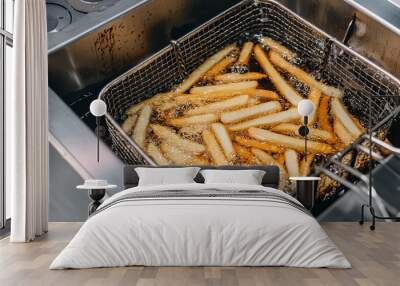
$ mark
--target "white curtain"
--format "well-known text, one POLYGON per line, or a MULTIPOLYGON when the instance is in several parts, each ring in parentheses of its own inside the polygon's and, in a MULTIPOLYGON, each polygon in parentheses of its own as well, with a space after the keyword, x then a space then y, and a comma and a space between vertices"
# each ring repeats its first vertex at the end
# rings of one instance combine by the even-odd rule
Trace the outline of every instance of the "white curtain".
POLYGON ((13 55, 14 59, 13 82, 13 92, 6 97, 6 187, 11 189, 11 231, 10 242, 26 242, 30 241, 46 232, 48 227, 48 103, 47 44, 47 36, 45 0, 16 0, 15 4, 14 27, 14 42, 13 55))

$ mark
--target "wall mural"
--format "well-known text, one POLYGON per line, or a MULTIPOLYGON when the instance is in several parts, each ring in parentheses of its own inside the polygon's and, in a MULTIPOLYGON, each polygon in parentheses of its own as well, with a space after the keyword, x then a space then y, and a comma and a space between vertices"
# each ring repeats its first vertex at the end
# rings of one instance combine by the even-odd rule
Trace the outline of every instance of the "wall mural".
MULTIPOLYGON (((228 45, 203 62, 182 82, 168 92, 159 93, 148 99, 128 107, 121 128, 159 165, 278 165, 281 173, 280 189, 291 193, 293 187, 288 179, 291 176, 306 176, 312 172, 314 165, 319 164, 355 140, 365 131, 359 120, 348 111, 341 99, 343 93, 340 89, 322 82, 303 65, 303 60, 295 53, 271 38, 259 36, 258 43, 250 41, 228 45), (311 100, 315 108, 313 113, 308 117, 308 152, 306 157, 304 139, 298 131, 304 120, 298 113, 297 104, 304 98, 311 100)), ((323 177, 319 187, 318 198, 323 200, 336 183, 327 177, 323 177)))

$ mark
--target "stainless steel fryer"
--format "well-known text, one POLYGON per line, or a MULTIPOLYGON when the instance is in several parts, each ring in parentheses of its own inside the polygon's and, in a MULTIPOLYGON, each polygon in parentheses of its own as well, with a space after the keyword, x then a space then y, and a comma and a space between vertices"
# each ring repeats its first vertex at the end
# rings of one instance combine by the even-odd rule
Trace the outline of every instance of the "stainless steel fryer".
POLYGON ((367 100, 369 96, 373 96, 372 106, 373 110, 372 125, 381 127, 379 131, 385 134, 388 124, 379 124, 400 105, 399 101, 393 98, 381 98, 382 95, 400 95, 400 81, 363 57, 349 49, 339 41, 328 35, 275 1, 268 0, 241 2, 169 45, 157 53, 106 85, 100 93, 99 97, 107 103, 108 109, 106 116, 106 123, 112 139, 115 151, 126 164, 155 164, 153 160, 126 134, 122 130, 118 124, 124 119, 125 110, 130 106, 152 96, 158 92, 166 91, 192 71, 206 58, 228 44, 255 34, 260 34, 268 36, 282 43, 298 53, 300 57, 305 60, 304 64, 330 84, 337 86, 345 92, 344 102, 352 113, 359 118, 363 125, 367 126, 368 115, 367 100))

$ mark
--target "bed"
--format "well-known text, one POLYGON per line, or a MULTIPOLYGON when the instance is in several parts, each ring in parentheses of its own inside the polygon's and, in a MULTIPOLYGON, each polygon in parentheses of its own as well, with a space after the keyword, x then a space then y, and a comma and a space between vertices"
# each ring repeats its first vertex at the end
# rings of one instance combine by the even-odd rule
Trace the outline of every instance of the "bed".
POLYGON ((203 183, 202 174, 195 176, 195 183, 138 186, 138 175, 134 166, 126 166, 124 170, 125 190, 107 199, 99 208, 84 224, 72 240, 51 264, 50 269, 112 267, 138 265, 151 266, 277 266, 351 268, 350 264, 313 217, 297 200, 277 189, 279 181, 279 169, 274 166, 263 166, 241 167, 234 166, 216 167, 202 166, 201 169, 216 169, 233 170, 256 169, 265 171, 261 185, 203 183))

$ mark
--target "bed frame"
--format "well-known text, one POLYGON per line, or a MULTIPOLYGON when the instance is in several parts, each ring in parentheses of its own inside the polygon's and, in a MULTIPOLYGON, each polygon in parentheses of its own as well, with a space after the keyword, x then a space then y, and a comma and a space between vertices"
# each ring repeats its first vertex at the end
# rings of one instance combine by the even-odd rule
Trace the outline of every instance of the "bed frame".
MULTIPOLYGON (((267 171, 262 181, 262 185, 267 187, 278 188, 279 182, 279 168, 276 166, 197 166, 203 169, 208 169, 231 170, 262 170, 267 171)), ((134 168, 140 167, 155 168, 170 168, 189 167, 187 166, 161 166, 139 165, 124 165, 123 177, 124 189, 135 187, 138 185, 139 178, 134 168)), ((200 173, 196 176, 195 181, 198 183, 203 183, 204 179, 200 173)))

